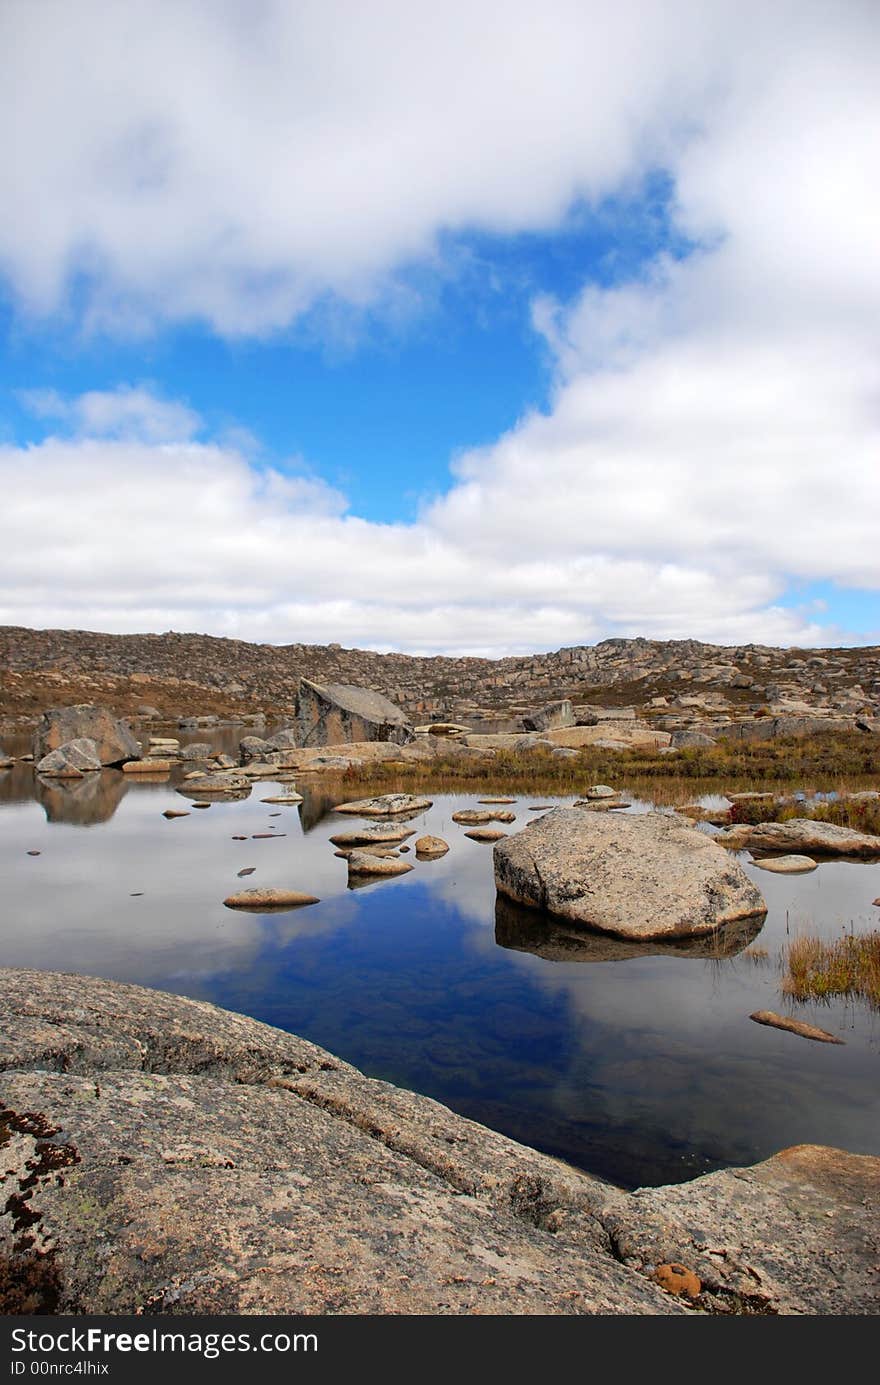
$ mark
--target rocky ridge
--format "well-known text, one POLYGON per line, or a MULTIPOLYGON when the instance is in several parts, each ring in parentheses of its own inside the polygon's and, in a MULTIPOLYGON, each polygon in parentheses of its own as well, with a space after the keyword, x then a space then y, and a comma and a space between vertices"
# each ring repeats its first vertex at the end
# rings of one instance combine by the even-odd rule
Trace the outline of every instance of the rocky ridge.
POLYGON ((256 644, 202 635, 181 633, 114 635, 92 632, 1 627, 0 632, 0 718, 32 717, 46 706, 77 702, 103 702, 120 714, 176 717, 187 712, 294 716, 299 678, 371 689, 388 697, 415 720, 466 720, 484 714, 516 718, 568 698, 579 723, 634 705, 644 710, 660 730, 720 721, 729 716, 871 718, 880 711, 880 648, 778 649, 760 645, 718 646, 687 640, 610 639, 593 646, 575 646, 547 653, 491 660, 483 658, 421 657, 329 646, 256 644))

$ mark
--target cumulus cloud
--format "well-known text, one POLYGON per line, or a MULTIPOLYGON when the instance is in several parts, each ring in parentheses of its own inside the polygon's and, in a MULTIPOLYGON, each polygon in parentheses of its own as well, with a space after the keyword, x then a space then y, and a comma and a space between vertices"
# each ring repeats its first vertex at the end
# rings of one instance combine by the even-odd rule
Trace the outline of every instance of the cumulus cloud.
POLYGON ((89 391, 74 397, 64 397, 57 390, 41 388, 21 391, 19 395, 20 403, 35 417, 52 422, 59 422, 79 434, 92 437, 117 437, 155 443, 189 440, 202 429, 202 421, 197 413, 180 401, 164 399, 145 386, 121 385, 110 391, 89 391))
POLYGON ((367 524, 320 480, 266 473, 228 442, 196 442, 198 418, 138 386, 68 401, 32 396, 31 406, 65 422, 72 437, 0 453, 12 539, 3 554, 0 620, 120 629, 189 628, 259 638, 495 653, 581 642, 619 633, 789 644, 832 642, 841 633, 779 603, 793 580, 880 590, 876 521, 880 510, 880 333, 877 7, 869 3, 664 3, 446 4, 431 11, 383 0, 374 5, 98 4, 33 6, 9 0, 0 25, 15 28, 15 64, 0 84, 0 103, 9 102, 0 171, 18 212, 0 224, 0 261, 24 310, 49 314, 67 302, 73 284, 91 322, 141 326, 198 315, 226 334, 270 331, 320 302, 380 303, 407 262, 432 260, 445 233, 477 227, 497 234, 558 226, 573 205, 633 193, 646 173, 662 167, 671 179, 673 225, 693 248, 684 260, 661 253, 630 284, 588 285, 568 303, 540 296, 532 316, 555 360, 553 400, 491 445, 457 457, 449 492, 427 502, 414 525, 367 524))

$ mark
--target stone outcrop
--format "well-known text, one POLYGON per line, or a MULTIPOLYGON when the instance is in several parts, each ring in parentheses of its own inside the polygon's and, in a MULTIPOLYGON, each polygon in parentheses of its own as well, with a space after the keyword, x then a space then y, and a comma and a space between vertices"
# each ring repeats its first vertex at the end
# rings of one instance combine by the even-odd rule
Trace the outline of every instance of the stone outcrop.
POLYGON ((575 717, 570 700, 564 699, 557 702, 548 704, 542 708, 523 717, 522 722, 525 731, 542 732, 553 729, 575 726, 575 717))
POLYGON ((332 746, 361 741, 393 742, 402 746, 413 739, 413 730, 404 712, 382 694, 365 688, 341 684, 320 685, 302 678, 297 694, 296 713, 299 739, 303 746, 332 746))
POLYGON ((43 713, 35 732, 33 750, 35 761, 39 761, 50 752, 71 741, 84 738, 94 742, 96 755, 101 765, 112 765, 141 758, 141 748, 126 722, 117 718, 107 708, 86 704, 80 704, 73 706, 51 708, 43 713))
POLYGON ((726 924, 767 913, 763 898, 741 867, 708 836, 671 815, 656 813, 633 815, 587 813, 578 808, 557 808, 494 847, 495 880, 498 891, 516 902, 600 931, 637 940, 706 935, 726 924))
POLYGON ((749 1169, 729 1170, 679 1186, 625 1193, 413 1094, 369 1078, 314 1044, 210 1005, 94 978, 0 970, 0 1141, 5 1195, 0 1213, 0 1289, 5 1313, 122 1314, 490 1314, 875 1313, 880 1160, 813 1146, 796 1147, 749 1169), (700 1292, 686 1303, 656 1283, 658 1268, 670 1262, 700 1280, 700 1292))

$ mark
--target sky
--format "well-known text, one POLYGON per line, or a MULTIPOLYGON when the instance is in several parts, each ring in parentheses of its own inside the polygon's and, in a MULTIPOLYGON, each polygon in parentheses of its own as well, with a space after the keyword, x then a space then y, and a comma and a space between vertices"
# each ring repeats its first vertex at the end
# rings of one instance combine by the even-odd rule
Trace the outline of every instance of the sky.
POLYGON ((0 510, 0 624, 113 631, 194 631, 249 640, 499 657, 622 636, 799 646, 880 643, 880 6, 870 0, 443 0, 5 0, 0 9, 0 510))

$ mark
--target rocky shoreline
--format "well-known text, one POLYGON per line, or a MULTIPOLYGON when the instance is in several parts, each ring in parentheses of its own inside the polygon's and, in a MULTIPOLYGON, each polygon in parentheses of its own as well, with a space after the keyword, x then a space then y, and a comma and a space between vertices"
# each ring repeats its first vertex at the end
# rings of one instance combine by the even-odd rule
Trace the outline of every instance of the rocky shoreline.
POLYGON ((0 1222, 0 1287, 4 1312, 484 1314, 869 1314, 880 1308, 880 1159, 817 1146, 796 1146, 750 1168, 726 1170, 685 1184, 626 1193, 457 1115, 433 1101, 370 1078, 310 1042, 205 1003, 96 978, 5 969, 0 972, 0 1159, 5 1197, 0 1222))

